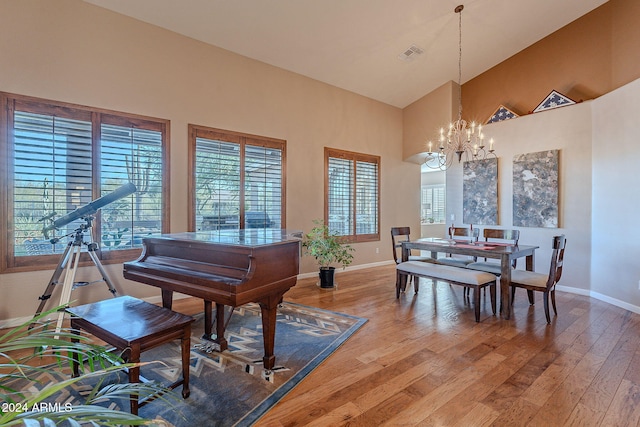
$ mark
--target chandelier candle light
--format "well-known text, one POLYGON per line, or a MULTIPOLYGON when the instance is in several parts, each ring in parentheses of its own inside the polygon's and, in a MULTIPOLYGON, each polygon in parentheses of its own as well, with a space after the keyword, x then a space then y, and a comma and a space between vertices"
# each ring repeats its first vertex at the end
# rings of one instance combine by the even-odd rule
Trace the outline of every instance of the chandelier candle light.
POLYGON ((453 163, 454 154, 460 163, 464 154, 466 160, 481 160, 491 156, 497 157, 494 152, 494 141, 490 138, 488 150, 485 150, 485 136, 482 131, 482 125, 473 122, 469 125, 467 121, 462 118, 461 81, 462 46, 462 23, 461 19, 462 15, 463 5, 459 5, 453 11, 459 15, 459 51, 458 74, 458 117, 456 121, 449 124, 449 128, 446 134, 444 128, 440 129, 437 152, 434 152, 434 145, 432 141, 428 141, 428 154, 425 160, 425 164, 429 167, 435 169, 445 170, 453 163))

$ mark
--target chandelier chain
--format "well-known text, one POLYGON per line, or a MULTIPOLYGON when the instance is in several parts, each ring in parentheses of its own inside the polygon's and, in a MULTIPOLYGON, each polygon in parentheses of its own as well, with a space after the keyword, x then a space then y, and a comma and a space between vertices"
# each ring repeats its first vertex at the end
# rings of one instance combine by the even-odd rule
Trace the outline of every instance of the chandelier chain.
POLYGON ((462 69, 462 12, 463 6, 459 6, 456 10, 458 14, 459 18, 459 46, 458 69, 458 99, 459 103, 458 108, 458 120, 462 120, 462 96, 461 91, 462 69))

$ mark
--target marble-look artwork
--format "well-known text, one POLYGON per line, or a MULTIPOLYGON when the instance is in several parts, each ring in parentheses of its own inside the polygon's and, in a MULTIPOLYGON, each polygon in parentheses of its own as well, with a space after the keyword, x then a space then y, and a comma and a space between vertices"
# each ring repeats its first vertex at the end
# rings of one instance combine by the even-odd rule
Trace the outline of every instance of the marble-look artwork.
POLYGON ((558 198, 559 150, 549 150, 541 152, 522 154, 514 156, 513 167, 513 226, 558 228, 558 198))
POLYGON ((498 163, 497 158, 483 160, 467 161, 463 163, 463 222, 466 224, 491 225, 498 225, 498 163))

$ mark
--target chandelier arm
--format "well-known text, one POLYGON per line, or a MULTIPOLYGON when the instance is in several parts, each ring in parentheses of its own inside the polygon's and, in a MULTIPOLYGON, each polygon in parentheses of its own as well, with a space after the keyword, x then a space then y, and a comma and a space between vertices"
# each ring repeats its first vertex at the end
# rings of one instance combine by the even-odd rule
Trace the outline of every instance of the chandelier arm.
POLYGON ((474 122, 469 123, 462 119, 462 12, 464 5, 459 5, 453 11, 459 15, 458 24, 459 29, 458 60, 458 116, 456 121, 450 124, 447 134, 441 127, 438 143, 437 152, 433 152, 433 144, 430 140, 428 143, 428 153, 424 163, 430 168, 435 169, 445 170, 452 165, 454 157, 458 159, 459 164, 464 156, 465 161, 486 159, 488 157, 497 158, 493 148, 493 139, 490 140, 489 150, 485 150, 484 139, 484 135, 482 131, 482 125, 474 122), (437 157, 437 166, 433 165, 437 157))

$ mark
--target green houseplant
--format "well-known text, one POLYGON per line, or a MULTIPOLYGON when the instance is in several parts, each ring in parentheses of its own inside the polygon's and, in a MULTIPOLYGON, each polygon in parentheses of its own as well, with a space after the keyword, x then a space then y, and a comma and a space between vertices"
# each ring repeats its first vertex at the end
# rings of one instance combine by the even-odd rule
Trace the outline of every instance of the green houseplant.
POLYGON ((41 320, 62 309, 58 307, 43 313, 15 328, 0 334, 0 427, 17 426, 39 426, 48 427, 58 425, 80 426, 165 425, 123 411, 101 406, 97 403, 133 395, 144 396, 154 395, 173 405, 173 398, 166 387, 154 382, 129 384, 105 384, 102 380, 110 373, 136 365, 124 363, 121 357, 110 353, 108 349, 91 343, 87 336, 79 336, 68 328, 54 329, 50 323, 41 320), (96 377, 98 380, 83 402, 58 404, 46 403, 49 398, 70 388, 77 382, 96 377), (79 367, 82 371, 78 377, 72 377, 70 367, 73 354, 77 354, 87 362, 79 367), (47 378, 50 383, 43 383, 37 378, 47 378), (39 387, 30 387, 30 383, 39 384, 39 387), (79 338, 79 342, 72 342, 71 338, 79 338), (27 386, 23 389, 20 383, 27 386))
POLYGON ((344 268, 352 263, 354 250, 350 245, 341 243, 338 234, 330 231, 328 226, 319 220, 314 220, 315 225, 310 232, 304 235, 302 244, 305 250, 305 253, 314 257, 319 265, 320 286, 323 288, 334 288, 333 281, 335 267, 331 264, 340 264, 344 268))

